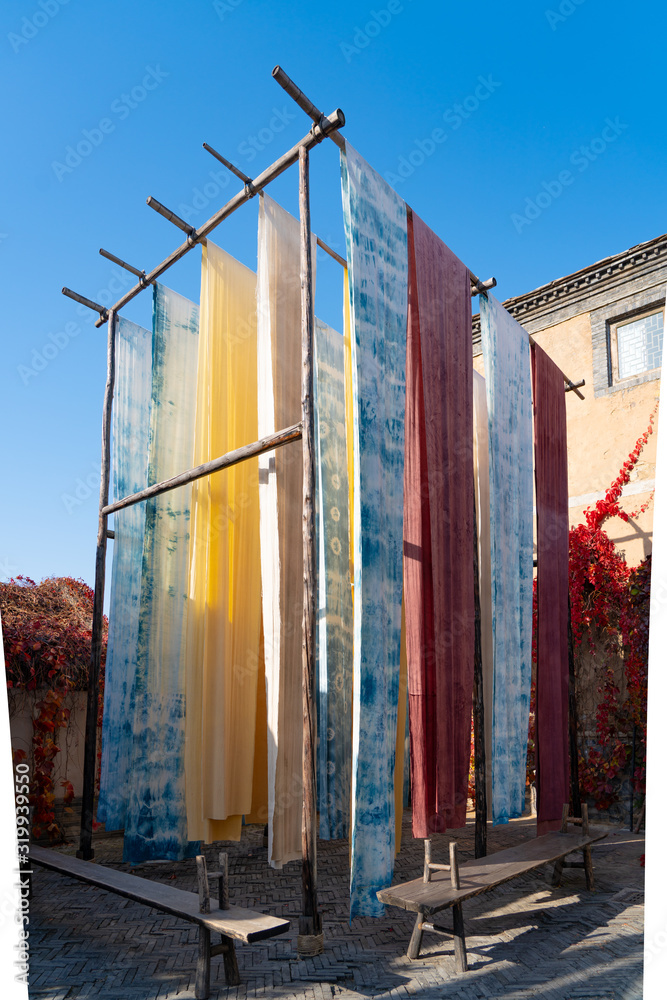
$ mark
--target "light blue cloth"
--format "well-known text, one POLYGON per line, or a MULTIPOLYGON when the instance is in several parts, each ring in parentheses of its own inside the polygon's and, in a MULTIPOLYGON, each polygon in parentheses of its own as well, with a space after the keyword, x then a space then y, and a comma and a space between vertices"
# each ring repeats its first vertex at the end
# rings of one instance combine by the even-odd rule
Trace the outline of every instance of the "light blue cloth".
POLYGON ((400 662, 401 611, 403 580, 403 499, 406 343, 408 288, 407 212, 405 203, 386 183, 347 143, 341 158, 343 202, 350 284, 354 418, 354 669, 351 873, 351 915, 379 916, 385 911, 375 892, 391 883, 395 851, 394 773, 400 662))
MULTIPOLYGON (((185 706, 185 636, 189 551, 190 486, 184 486, 147 501, 138 635, 133 732, 134 736, 123 860, 135 863, 147 860, 178 860, 197 853, 198 844, 187 841, 184 766, 185 706)), ((153 362, 148 480, 150 485, 189 469, 193 461, 198 345, 198 306, 156 283, 153 307, 153 362)))
POLYGON ((348 837, 351 770, 351 727, 353 618, 349 550, 349 503, 345 413, 344 349, 343 336, 316 318, 315 323, 315 356, 316 362, 315 407, 318 573, 317 688, 318 727, 317 769, 318 777, 318 808, 320 816, 320 838, 327 840, 348 837))
MULTIPOLYGON (((145 515, 146 506, 144 502, 116 512, 113 523, 114 533, 108 640, 105 673, 100 792, 97 817, 109 830, 125 827, 130 756, 133 736, 134 689, 145 515)), ((143 489, 147 484, 152 358, 152 333, 119 316, 117 323, 115 346, 115 386, 113 408, 113 497, 117 500, 143 489)))
POLYGON ((522 815, 525 801, 526 762, 531 678, 533 563, 533 461, 530 350, 528 334, 492 295, 480 296, 481 329, 487 393, 489 437, 492 602, 493 616, 494 680, 492 755, 492 797, 494 826, 522 815))

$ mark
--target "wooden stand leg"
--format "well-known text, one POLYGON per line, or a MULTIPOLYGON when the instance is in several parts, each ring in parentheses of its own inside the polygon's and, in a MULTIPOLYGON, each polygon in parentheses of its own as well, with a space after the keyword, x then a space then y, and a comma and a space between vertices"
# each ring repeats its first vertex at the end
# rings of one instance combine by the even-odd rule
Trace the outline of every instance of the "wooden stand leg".
POLYGON ((564 859, 560 859, 554 864, 554 868, 551 883, 554 886, 559 886, 561 881, 562 874, 564 865, 564 859))
MULTIPOLYGON (((565 858, 562 858, 555 863, 552 879, 552 886, 559 886, 561 881, 562 874, 564 866, 565 858)), ((561 832, 567 834, 568 830, 569 804, 565 803, 562 808, 562 817, 561 832)))
POLYGON ((594 877, 592 855, 590 846, 583 848, 584 865, 586 877, 586 884, 587 890, 591 891, 594 890, 594 877))
POLYGON ((206 927, 200 924, 199 929, 199 947, 196 974, 195 993, 197 1000, 207 1000, 210 989, 210 930, 206 927))
POLYGON ((235 986, 239 985, 241 981, 233 939, 222 934, 222 949, 225 977, 226 982, 228 986, 235 986))
POLYGON ((466 972, 468 968, 463 916, 461 903, 455 903, 452 908, 455 952, 456 972, 461 973, 466 972))
POLYGON ((417 916, 410 941, 407 953, 409 959, 418 959, 423 936, 423 928, 424 914, 420 911, 417 916))

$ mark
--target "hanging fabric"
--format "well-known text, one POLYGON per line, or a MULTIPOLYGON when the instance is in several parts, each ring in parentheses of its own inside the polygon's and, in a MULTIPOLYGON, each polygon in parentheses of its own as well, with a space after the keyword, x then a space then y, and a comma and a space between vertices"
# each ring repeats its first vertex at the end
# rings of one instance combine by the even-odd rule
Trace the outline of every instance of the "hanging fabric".
POLYGON ((406 757, 406 733, 409 727, 408 710, 408 672, 405 615, 405 596, 403 595, 401 618, 400 663, 399 676, 394 777, 395 846, 395 857, 400 852, 402 843, 402 826, 405 801, 404 795, 405 789, 406 757))
POLYGON ((348 493, 349 527, 349 562, 352 596, 354 592, 354 532, 353 517, 354 503, 353 499, 354 481, 354 394, 352 372, 352 352, 350 302, 349 273, 346 267, 344 273, 343 304, 343 322, 345 385, 345 422, 346 430, 348 493))
MULTIPOLYGON (((147 500, 138 634, 132 757, 129 775, 129 795, 123 860, 136 863, 148 860, 178 860, 197 853, 198 843, 188 843, 184 779, 185 705, 185 628, 188 584, 190 484, 147 500)), ((198 347, 198 306, 156 283, 153 301, 153 360, 148 477, 149 486, 192 467, 198 347)))
MULTIPOLYGON (((97 817, 109 831, 125 827, 130 758, 133 734, 134 690, 146 503, 142 502, 116 512, 114 516, 114 536, 107 652, 106 656, 100 789, 97 817)), ((117 500, 144 489, 147 485, 152 359, 152 333, 119 316, 116 328, 115 361, 115 386, 113 408, 113 497, 117 500)))
MULTIPOLYGON (((269 862, 274 868, 301 857, 302 767, 302 728, 303 505, 302 450, 296 443, 259 456, 261 569, 267 716, 269 862)), ((259 214, 257 298, 258 345, 258 434, 260 438, 301 421, 301 303, 299 222, 266 195, 261 194, 259 214)), ((313 276, 315 280, 316 239, 313 235, 313 276)))
POLYGON ((315 415, 318 566, 317 695, 318 718, 317 783, 321 839, 340 839, 348 836, 351 769, 352 629, 352 597, 349 575, 349 530, 344 359, 343 337, 316 318, 315 325, 315 360, 316 364, 315 415))
MULTIPOLYGON (((242 816, 251 811, 255 745, 261 606, 258 473, 255 458, 194 482, 192 487, 189 592, 187 632, 186 749, 185 757, 188 835, 191 840, 240 840, 242 816)), ((255 274, 208 240, 203 249, 194 465, 201 464, 257 440, 257 339, 255 274)))
POLYGON ((410 264, 408 320, 405 473, 404 569, 409 676, 412 763, 413 837, 426 838, 433 832, 465 826, 469 765, 474 663, 474 633, 473 546, 474 542, 473 405, 470 283, 468 270, 415 213, 408 217, 409 260, 410 264))
POLYGON ((532 344, 535 436, 535 470, 537 525, 537 612, 538 616, 536 693, 537 835, 560 829, 563 804, 569 802, 569 671, 568 644, 569 594, 569 531, 566 409, 563 374, 542 348, 532 344))
POLYGON ((525 802, 526 759, 531 677, 533 548, 533 479, 530 350, 528 334, 490 293, 480 296, 480 312, 489 423, 491 551, 493 592, 494 689, 492 750, 493 770, 493 823, 499 824, 522 815, 525 802))
POLYGON ((490 532, 490 505, 488 429, 488 416, 485 378, 473 370, 474 453, 476 510, 477 524, 482 660, 484 721, 487 816, 492 820, 492 744, 493 722, 493 637, 490 532))
POLYGON ((354 534, 354 655, 351 877, 351 915, 380 916, 384 910, 375 893, 392 881, 395 847, 394 778, 401 636, 405 375, 408 269, 406 204, 347 142, 341 157, 343 201, 350 285, 354 442, 353 530, 354 534))
POLYGON ((254 760, 252 790, 252 806, 250 811, 245 814, 245 823, 250 824, 260 824, 264 827, 268 822, 268 761, 267 714, 263 631, 260 617, 260 632, 255 734, 254 760))

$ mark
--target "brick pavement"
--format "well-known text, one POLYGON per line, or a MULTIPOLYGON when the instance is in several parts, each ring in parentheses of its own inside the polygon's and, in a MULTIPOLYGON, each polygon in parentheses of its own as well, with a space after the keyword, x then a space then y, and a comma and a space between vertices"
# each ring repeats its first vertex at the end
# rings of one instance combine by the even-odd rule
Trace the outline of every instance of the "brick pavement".
MULTIPOLYGON (((644 850, 643 837, 617 831, 593 849, 597 892, 586 893, 583 870, 565 870, 562 887, 554 890, 546 882, 547 870, 527 875, 463 904, 470 971, 462 976, 455 974, 452 940, 426 933, 422 957, 412 963, 405 954, 415 916, 390 907, 382 919, 357 918, 348 925, 348 846, 342 841, 318 844, 319 898, 325 926, 325 954, 303 961, 296 954, 297 919, 300 909, 300 865, 295 862, 276 872, 267 866, 261 827, 245 827, 241 843, 224 845, 230 855, 230 901, 293 920, 290 933, 257 945, 236 947, 243 985, 226 989, 221 959, 213 959, 211 1000, 242 1000, 259 996, 272 1000, 359 1000, 370 997, 469 1000, 485 998, 565 1000, 640 1000, 642 995, 643 875, 638 859, 644 850)), ((198 934, 195 926, 121 897, 36 868, 30 914, 31 970, 30 997, 36 1000, 188 1000, 193 997, 198 934)), ((135 866, 137 874, 196 891, 194 861, 135 866)), ((396 862, 395 882, 419 876, 423 865, 423 845, 410 837, 408 813, 405 819, 403 848, 396 862)), ((534 836, 534 820, 522 819, 489 832, 489 854, 534 836)), ((461 860, 473 857, 474 829, 470 821, 465 829, 434 836, 434 860, 446 860, 449 839, 457 839, 461 860)), ((121 838, 107 837, 95 841, 96 860, 123 870, 121 838)), ((216 867, 219 844, 205 847, 209 867, 216 867)), ((74 843, 60 850, 75 854, 74 843)))

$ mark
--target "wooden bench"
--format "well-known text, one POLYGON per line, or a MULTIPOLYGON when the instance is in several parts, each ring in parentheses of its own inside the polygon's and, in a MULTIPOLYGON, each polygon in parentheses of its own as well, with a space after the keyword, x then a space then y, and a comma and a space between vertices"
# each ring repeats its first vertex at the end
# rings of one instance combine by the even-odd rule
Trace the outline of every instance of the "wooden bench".
POLYGON ((124 872, 120 872, 97 864, 61 854, 53 850, 30 845, 30 862, 79 880, 197 924, 199 928, 199 948, 196 975, 195 995, 200 1000, 207 1000, 210 988, 210 961, 213 956, 223 954, 226 981, 229 986, 238 985, 240 981, 234 941, 250 943, 280 935, 289 929, 289 921, 237 906, 220 909, 218 900, 209 896, 205 864, 198 862, 199 893, 193 893, 124 872), (211 932, 221 934, 221 943, 211 946, 211 932), (201 912, 201 905, 209 907, 209 912, 201 912))
POLYGON ((458 865, 456 843, 450 843, 450 865, 431 863, 431 841, 425 840, 424 877, 378 891, 377 895, 381 902, 415 912, 417 916, 407 953, 410 959, 418 959, 424 930, 454 937, 456 968, 459 973, 467 971, 467 960, 462 905, 463 901, 488 891, 512 879, 550 863, 555 863, 552 884, 558 885, 564 867, 581 867, 585 869, 587 889, 592 890, 594 886, 593 869, 590 845, 606 836, 605 831, 591 835, 588 825, 587 809, 584 805, 582 819, 568 818, 568 807, 564 805, 561 831, 541 836, 517 846, 458 865), (434 914, 452 907, 453 930, 433 924, 434 914), (583 861, 568 862, 564 858, 580 849, 583 853, 583 861), (568 833, 568 822, 583 826, 580 833, 568 833))

